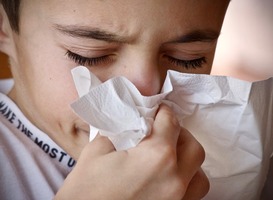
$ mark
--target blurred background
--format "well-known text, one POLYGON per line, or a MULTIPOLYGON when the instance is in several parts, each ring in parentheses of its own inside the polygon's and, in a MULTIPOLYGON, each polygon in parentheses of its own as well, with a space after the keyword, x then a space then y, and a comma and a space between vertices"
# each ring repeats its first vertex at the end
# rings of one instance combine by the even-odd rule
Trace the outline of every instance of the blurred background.
POLYGON ((212 74, 221 75, 228 75, 247 80, 262 80, 273 76, 273 0, 232 0, 229 7, 218 43, 216 54, 213 67, 212 74))
POLYGON ((10 71, 8 67, 8 62, 7 58, 4 54, 0 53, 0 79, 8 78, 12 76, 11 75, 10 71))

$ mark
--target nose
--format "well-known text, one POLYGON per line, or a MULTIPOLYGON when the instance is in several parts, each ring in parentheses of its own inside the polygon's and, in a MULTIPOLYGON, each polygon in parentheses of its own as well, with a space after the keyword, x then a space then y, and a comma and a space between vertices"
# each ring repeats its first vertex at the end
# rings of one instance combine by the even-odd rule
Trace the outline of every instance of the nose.
POLYGON ((130 69, 125 71, 124 76, 128 79, 135 85, 142 95, 147 96, 151 96, 159 93, 160 89, 160 77, 158 71, 149 69, 149 67, 147 66, 140 67, 136 69, 130 69))
POLYGON ((119 57, 115 63, 106 68, 92 68, 92 72, 99 77, 101 81, 105 81, 113 77, 121 76, 125 77, 134 84, 142 95, 147 96, 151 96, 159 93, 167 71, 163 69, 165 68, 160 68, 159 60, 156 54, 152 55, 151 51, 145 51, 141 50, 135 51, 127 51, 119 57))
POLYGON ((135 59, 129 60, 121 65, 120 65, 117 73, 125 77, 129 80, 135 85, 142 95, 147 96, 151 96, 159 93, 161 88, 161 82, 162 82, 160 74, 160 69, 158 65, 158 63, 156 59, 152 59, 138 58, 140 59, 135 59))

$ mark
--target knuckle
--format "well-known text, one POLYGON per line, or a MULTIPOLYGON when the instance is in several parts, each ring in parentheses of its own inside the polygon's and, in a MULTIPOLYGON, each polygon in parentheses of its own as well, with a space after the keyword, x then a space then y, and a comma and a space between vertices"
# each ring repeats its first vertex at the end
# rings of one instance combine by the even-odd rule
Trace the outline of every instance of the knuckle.
POLYGON ((173 197, 179 197, 180 200, 184 195, 186 192, 188 185, 188 183, 184 181, 180 178, 178 178, 178 175, 173 181, 171 185, 171 189, 169 189, 169 194, 173 197))
POLYGON ((210 183, 207 177, 204 179, 204 189, 202 195, 201 193, 201 198, 205 197, 208 192, 209 192, 210 188, 210 183))
POLYGON ((169 145, 167 146, 167 145, 163 147, 165 148, 162 148, 162 153, 163 151, 162 156, 163 160, 176 160, 176 150, 171 146, 169 145))
POLYGON ((176 116, 171 109, 169 109, 165 110, 162 114, 161 112, 160 119, 160 123, 165 124, 169 126, 175 127, 176 128, 180 127, 179 121, 178 120, 176 116))
POLYGON ((171 166, 175 165, 177 160, 176 151, 172 146, 168 145, 165 145, 161 147, 157 154, 158 154, 157 157, 160 163, 167 164, 169 165, 167 166, 171 166))
POLYGON ((152 159, 150 159, 150 163, 153 163, 154 168, 158 170, 159 171, 165 170, 170 171, 174 169, 177 165, 177 158, 175 149, 168 145, 158 145, 158 147, 154 147, 151 151, 152 159))
POLYGON ((191 149, 195 156, 194 155, 195 159, 199 162, 198 163, 202 164, 204 162, 205 158, 205 153, 206 155, 205 151, 203 147, 197 140, 193 140, 191 143, 191 149))
POLYGON ((201 199, 206 196, 207 193, 209 192, 210 186, 209 180, 205 174, 202 170, 201 168, 195 175, 192 179, 190 183, 188 189, 190 186, 190 192, 188 192, 186 191, 187 194, 186 195, 187 198, 184 199, 189 199, 189 198, 194 192, 195 197, 199 199, 201 199))
POLYGON ((202 189, 199 191, 201 191, 200 196, 202 199, 209 191, 210 187, 210 183, 208 178, 203 171, 202 173, 201 171, 198 182, 202 185, 202 189))
POLYGON ((177 118, 174 114, 170 115, 169 114, 168 120, 169 124, 175 128, 175 129, 179 129, 180 131, 180 126, 179 122, 177 118))
POLYGON ((160 190, 159 190, 161 194, 161 198, 159 199, 166 199, 177 200, 181 200, 186 193, 187 189, 187 183, 177 176, 171 176, 169 180, 168 178, 168 184, 162 185, 161 186, 160 190))
POLYGON ((205 151, 202 145, 198 142, 196 142, 195 146, 196 154, 198 155, 197 159, 201 162, 199 163, 203 163, 205 159, 205 151))

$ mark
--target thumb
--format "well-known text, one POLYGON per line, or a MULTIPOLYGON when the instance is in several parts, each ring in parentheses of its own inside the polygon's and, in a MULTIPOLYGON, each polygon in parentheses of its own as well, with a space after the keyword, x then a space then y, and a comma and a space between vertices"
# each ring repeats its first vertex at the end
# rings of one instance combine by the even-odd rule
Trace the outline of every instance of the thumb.
POLYGON ((91 157, 95 157, 107 154, 112 152, 116 150, 114 146, 110 140, 106 137, 99 134, 92 140, 92 141, 87 144, 82 153, 83 154, 88 153, 88 156, 91 157))
POLYGON ((181 128, 177 119, 170 107, 169 107, 165 104, 161 104, 158 111, 157 115, 156 115, 153 127, 153 132, 152 137, 154 137, 154 142, 155 140, 157 144, 162 142, 166 144, 171 145, 175 150, 176 148, 178 139, 180 131, 181 128))

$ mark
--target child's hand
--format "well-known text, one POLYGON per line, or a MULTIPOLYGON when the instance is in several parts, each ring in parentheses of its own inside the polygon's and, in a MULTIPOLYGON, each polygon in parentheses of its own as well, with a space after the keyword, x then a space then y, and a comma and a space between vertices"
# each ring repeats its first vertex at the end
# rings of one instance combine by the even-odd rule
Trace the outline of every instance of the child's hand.
POLYGON ((116 152, 111 142, 105 137, 99 136, 85 147, 75 167, 66 179, 63 186, 56 195, 55 199, 75 200, 87 199, 94 200, 164 200, 201 199, 208 191, 209 185, 208 180, 200 167, 204 159, 204 151, 200 144, 194 139, 188 131, 180 127, 178 122, 173 113, 165 104, 160 107, 154 123, 151 135, 142 141, 137 147, 124 151, 116 152))

